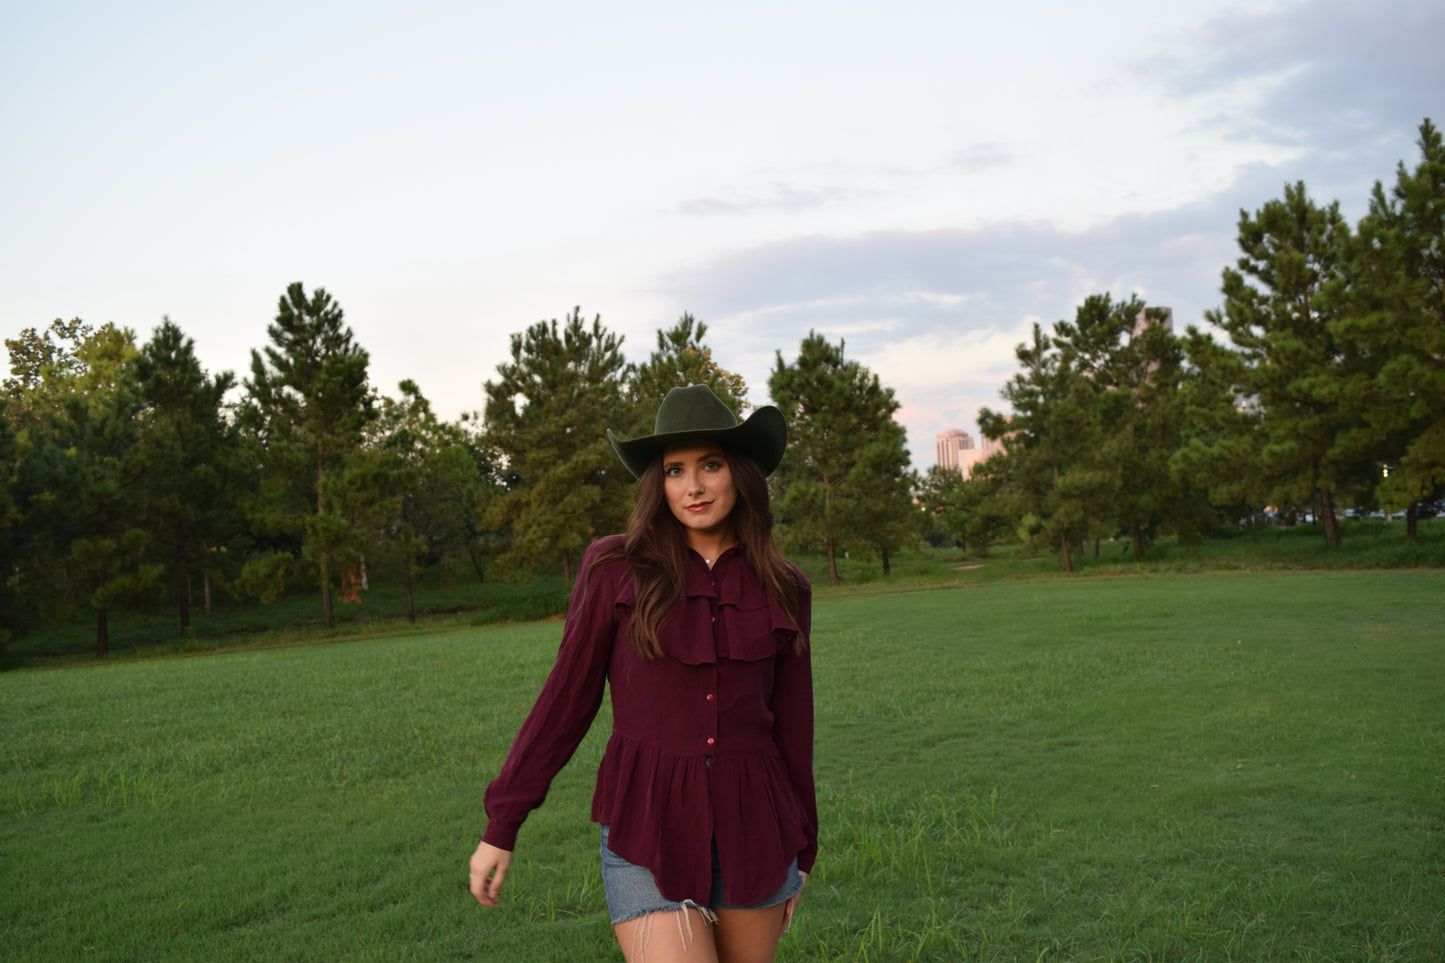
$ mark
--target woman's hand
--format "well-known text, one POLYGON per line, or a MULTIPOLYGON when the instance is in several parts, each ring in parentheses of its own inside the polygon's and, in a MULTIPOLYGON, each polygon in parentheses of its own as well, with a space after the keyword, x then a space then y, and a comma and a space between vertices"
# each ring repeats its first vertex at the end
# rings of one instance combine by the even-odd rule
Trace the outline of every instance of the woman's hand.
POLYGON ((495 907, 498 901, 512 855, 511 851, 498 848, 482 841, 470 861, 469 872, 471 894, 484 906, 495 907))
MULTIPOLYGON (((795 909, 802 895, 802 888, 800 888, 798 893, 785 902, 784 906, 783 925, 784 932, 790 927, 795 909)), ((804 887, 805 887, 808 874, 800 871, 804 887)))

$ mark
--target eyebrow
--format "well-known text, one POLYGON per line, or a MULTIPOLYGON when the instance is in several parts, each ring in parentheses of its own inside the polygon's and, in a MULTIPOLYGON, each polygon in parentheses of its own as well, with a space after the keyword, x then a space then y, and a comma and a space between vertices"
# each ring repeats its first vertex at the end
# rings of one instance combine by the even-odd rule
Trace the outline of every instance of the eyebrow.
MULTIPOLYGON (((720 450, 709 450, 700 455, 696 460, 699 462, 716 459, 717 460, 726 460, 726 454, 720 450)), ((684 463, 681 458, 665 457, 662 464, 663 468, 674 466, 680 466, 684 463)))

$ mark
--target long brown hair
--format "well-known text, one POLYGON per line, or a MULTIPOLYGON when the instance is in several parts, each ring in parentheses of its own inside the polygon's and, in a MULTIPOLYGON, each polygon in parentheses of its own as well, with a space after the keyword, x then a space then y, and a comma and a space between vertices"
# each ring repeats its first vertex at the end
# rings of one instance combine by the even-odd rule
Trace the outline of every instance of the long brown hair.
MULTIPOLYGON (((672 514, 664 490, 661 454, 652 460, 637 479, 635 504, 624 537, 621 551, 608 557, 625 557, 632 565, 636 598, 630 628, 633 643, 642 658, 654 658, 664 654, 657 636, 661 623, 682 598, 688 548, 684 528, 672 514)), ((737 449, 722 446, 738 497, 730 515, 736 537, 744 546, 745 557, 772 599, 796 625, 798 596, 802 586, 801 575, 784 559, 773 538, 773 522, 766 479, 757 463, 737 449)), ((808 648, 808 640, 801 630, 795 635, 794 650, 800 653, 808 648)))

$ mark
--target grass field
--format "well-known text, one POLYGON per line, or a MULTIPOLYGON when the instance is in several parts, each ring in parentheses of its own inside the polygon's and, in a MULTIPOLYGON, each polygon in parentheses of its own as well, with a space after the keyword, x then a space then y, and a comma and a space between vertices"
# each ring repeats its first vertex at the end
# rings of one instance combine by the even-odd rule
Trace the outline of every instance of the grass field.
MULTIPOLYGON (((1015 546, 996 548, 985 558, 967 556, 955 549, 922 548, 894 553, 891 575, 884 576, 877 557, 839 558, 842 584, 828 587, 826 559, 807 553, 792 556, 813 581, 820 598, 923 588, 943 588, 1006 581, 1174 573, 1423 567, 1445 568, 1445 518, 1421 521, 1417 539, 1407 539, 1403 521, 1348 520, 1342 523, 1344 542, 1340 549, 1329 549, 1317 524, 1288 527, 1261 526, 1258 543, 1240 529, 1224 530, 1198 545, 1180 545, 1172 538, 1163 538, 1138 559, 1132 556, 1128 539, 1089 544, 1075 559, 1077 574, 1065 574, 1056 554, 1024 554, 1015 546)), ((384 569, 378 570, 358 603, 337 603, 332 627, 323 625, 318 592, 300 589, 270 604, 232 598, 217 589, 212 612, 206 613, 197 602, 189 632, 180 636, 177 617, 168 600, 114 607, 110 614, 111 654, 108 661, 160 656, 432 633, 508 621, 532 621, 564 613, 570 586, 555 572, 523 584, 478 580, 470 566, 436 567, 425 572, 416 591, 417 624, 406 623, 403 591, 384 569)), ((95 646, 94 611, 82 608, 68 621, 53 620, 34 626, 0 651, 0 670, 93 661, 95 646)))
MULTIPOLYGON (((1143 574, 1130 578, 984 580, 928 591, 822 593, 814 614, 822 852, 794 927, 779 951, 782 960, 1436 960, 1445 958, 1445 572, 1434 570, 1143 574)), ((479 800, 551 663, 561 624, 547 621, 294 648, 0 674, 1 956, 8 960, 619 960, 605 917, 587 801, 606 729, 605 715, 523 831, 503 907, 485 912, 465 893, 465 863, 484 824, 479 800)))

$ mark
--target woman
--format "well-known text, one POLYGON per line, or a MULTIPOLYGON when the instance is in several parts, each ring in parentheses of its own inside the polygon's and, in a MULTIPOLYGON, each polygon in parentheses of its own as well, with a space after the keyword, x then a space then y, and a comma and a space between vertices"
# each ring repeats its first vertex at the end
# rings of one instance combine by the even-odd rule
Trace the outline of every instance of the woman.
POLYGON ((659 409, 653 434, 625 441, 607 432, 616 453, 638 481, 634 510, 625 535, 600 539, 587 550, 571 602, 556 665, 484 800, 490 823, 470 863, 471 892, 485 906, 497 904, 519 827, 584 737, 610 681, 614 728, 597 776, 591 818, 601 824, 603 880, 615 933, 627 960, 737 963, 772 960, 816 855, 817 826, 812 764, 813 711, 809 652, 810 586, 801 573, 782 558, 773 540, 765 477, 776 468, 786 447, 786 423, 777 408, 764 406, 742 423, 705 385, 670 390, 659 409))

